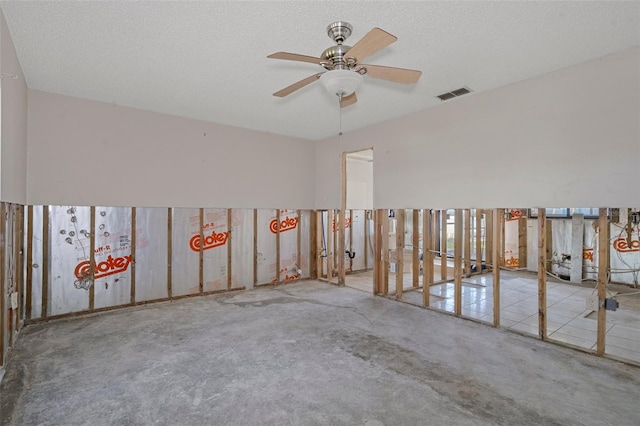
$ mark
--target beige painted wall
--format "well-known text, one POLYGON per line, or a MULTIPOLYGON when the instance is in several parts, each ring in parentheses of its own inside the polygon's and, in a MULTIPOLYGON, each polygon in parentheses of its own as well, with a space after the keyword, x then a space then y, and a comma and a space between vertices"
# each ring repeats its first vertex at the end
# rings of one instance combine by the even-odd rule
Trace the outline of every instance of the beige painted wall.
POLYGON ((593 61, 527 80, 488 92, 452 100, 434 108, 357 131, 345 133, 342 137, 316 142, 316 168, 323 171, 316 184, 316 207, 321 208, 337 208, 340 204, 340 154, 374 146, 375 157, 374 178, 374 203, 376 208, 407 208, 576 207, 640 206, 640 48, 634 48, 593 61))
POLYGON ((33 90, 29 90, 28 151, 28 204, 135 206, 162 207, 286 208, 313 208, 315 177, 314 148, 313 142, 183 118, 33 90))
POLYGON ((4 201, 25 204, 26 200, 27 170, 27 87, 4 16, 0 10, 0 71, 4 76, 0 81, 0 199, 4 201), (9 77, 10 74, 18 77, 16 79, 9 77))

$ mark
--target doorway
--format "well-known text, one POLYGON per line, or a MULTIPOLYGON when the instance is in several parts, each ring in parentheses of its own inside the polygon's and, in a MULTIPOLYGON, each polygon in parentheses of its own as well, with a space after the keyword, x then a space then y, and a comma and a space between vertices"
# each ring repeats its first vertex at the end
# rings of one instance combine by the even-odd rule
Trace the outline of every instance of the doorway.
POLYGON ((344 253, 339 254, 344 256, 345 285, 369 292, 373 292, 373 236, 374 232, 373 215, 373 148, 347 153, 343 156, 343 165, 342 206, 344 210, 344 253))

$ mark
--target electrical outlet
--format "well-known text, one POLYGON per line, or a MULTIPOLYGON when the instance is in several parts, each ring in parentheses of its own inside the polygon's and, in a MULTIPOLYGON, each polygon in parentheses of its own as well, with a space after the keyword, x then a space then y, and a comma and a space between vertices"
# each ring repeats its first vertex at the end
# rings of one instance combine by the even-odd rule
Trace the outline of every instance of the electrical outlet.
POLYGON ((598 299, 597 295, 592 295, 587 297, 586 302, 586 309, 588 310, 597 311, 598 309, 598 299))
POLYGON ((18 294, 17 292, 13 292, 12 294, 11 292, 11 308, 15 310, 16 309, 18 308, 18 294))

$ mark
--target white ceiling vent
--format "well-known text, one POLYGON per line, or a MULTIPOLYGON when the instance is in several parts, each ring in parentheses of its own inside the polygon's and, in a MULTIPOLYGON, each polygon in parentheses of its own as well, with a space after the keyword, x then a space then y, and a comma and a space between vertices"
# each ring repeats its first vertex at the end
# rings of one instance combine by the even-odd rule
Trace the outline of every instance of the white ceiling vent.
POLYGON ((467 94, 471 92, 471 90, 465 87, 458 89, 437 96, 437 99, 438 98, 443 101, 467 94))

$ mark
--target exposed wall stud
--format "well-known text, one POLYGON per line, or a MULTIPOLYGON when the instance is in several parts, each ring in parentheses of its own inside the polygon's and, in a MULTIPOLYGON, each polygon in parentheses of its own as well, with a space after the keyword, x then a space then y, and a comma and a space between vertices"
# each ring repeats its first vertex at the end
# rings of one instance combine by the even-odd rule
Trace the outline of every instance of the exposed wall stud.
POLYGON ((471 240, 472 242, 471 233, 471 213, 470 209, 464 209, 464 266, 464 276, 470 276, 471 272, 471 240))
POLYGON ((95 307, 95 265, 96 265, 95 261, 96 225, 95 210, 95 206, 90 206, 90 261, 91 281, 91 285, 89 288, 89 311, 93 311, 95 307))
POLYGON ((505 236, 506 223, 505 216, 507 210, 502 209, 502 213, 500 217, 500 227, 501 231, 500 236, 500 263, 497 265, 500 267, 504 267, 505 265, 506 237, 505 236))
POLYGON ((390 264, 389 257, 389 219, 386 213, 386 210, 382 210, 381 216, 382 220, 382 230, 381 234, 382 246, 382 291, 384 295, 389 295, 389 268, 390 264))
POLYGON ((334 211, 331 209, 327 211, 326 236, 326 253, 327 275, 327 279, 330 283, 333 278, 334 259, 333 254, 333 236, 334 234, 333 229, 335 222, 334 211))
POLYGON ((447 280, 448 271, 447 262, 447 210, 440 210, 440 222, 441 238, 440 242, 441 274, 441 280, 447 280))
POLYGON ((433 215, 431 210, 425 209, 423 212, 423 286, 423 306, 426 307, 430 305, 430 285, 433 281, 433 273, 434 267, 433 263, 434 259, 433 254, 433 215))
POLYGON ((25 263, 24 248, 25 234, 24 236, 25 218, 25 210, 23 205, 18 205, 18 219, 17 226, 18 230, 17 234, 16 255, 15 259, 17 259, 16 268, 17 284, 16 284, 19 297, 17 321, 16 322, 16 331, 19 331, 20 327, 20 320, 24 318, 24 312, 23 308, 24 304, 24 269, 25 263))
POLYGON ((373 210, 374 218, 374 244, 373 258, 374 280, 374 289, 373 291, 374 295, 383 294, 382 277, 382 269, 383 265, 382 256, 382 226, 381 209, 373 210))
POLYGON ((487 267, 491 267, 493 270, 494 264, 493 260, 494 258, 494 251, 493 247, 494 235, 495 235, 493 230, 494 226, 494 222, 495 210, 485 210, 485 223, 486 227, 485 232, 485 250, 486 256, 485 263, 487 267))
POLYGON ((253 227, 253 260, 254 258, 253 267, 253 279, 254 289, 258 284, 258 280, 257 276, 258 272, 258 259, 257 261, 258 253, 257 245, 258 241, 258 210, 254 208, 253 227))
POLYGON ((136 230, 137 228, 137 215, 136 208, 132 206, 131 211, 131 273, 130 301, 131 305, 135 305, 136 297, 136 256, 137 234, 136 230))
POLYGON ((33 278, 33 235, 34 231, 33 226, 33 206, 29 205, 27 208, 27 233, 26 274, 25 319, 29 320, 32 316, 33 278))
POLYGON ((476 248, 475 252, 476 262, 475 261, 476 269, 476 273, 482 274, 482 252, 483 254, 482 245, 482 217, 483 211, 479 209, 475 209, 475 244, 476 248))
MULTIPOLYGON (((412 212, 412 244, 413 248, 412 257, 412 283, 414 288, 419 288, 419 276, 420 272, 419 255, 419 242, 420 238, 419 225, 419 210, 415 209, 412 212)), ((423 234, 425 231, 423 228, 423 234)))
MULTIPOLYGON (((296 228, 297 235, 296 238, 296 275, 299 275, 297 271, 298 269, 302 269, 301 256, 301 248, 302 228, 301 224, 302 220, 301 210, 296 210, 298 221, 296 228)), ((300 276, 297 278, 301 278, 300 276)))
POLYGON ((363 252, 364 262, 364 269, 367 270, 369 269, 369 255, 368 257, 369 247, 370 243, 369 238, 370 216, 371 211, 367 210, 364 210, 364 221, 363 219, 364 227, 364 248, 363 252))
POLYGON ((456 317, 461 315, 462 301, 462 261, 463 223, 463 214, 461 209, 456 209, 455 212, 454 237, 454 309, 456 317))
MULTIPOLYGON (((5 323, 5 318, 9 317, 5 313, 5 304, 7 292, 5 277, 6 276, 5 265, 6 229, 7 216, 6 203, 2 202, 0 209, 0 237, 2 237, 0 240, 0 366, 4 366, 5 342, 5 334, 7 331, 7 326, 5 323)), ((11 341, 9 338, 9 346, 11 341)))
POLYGON ((600 356, 604 355, 605 351, 606 323, 606 315, 605 302, 607 290, 607 284, 609 272, 609 266, 608 268, 610 247, 609 234, 609 222, 607 216, 607 209, 599 208, 598 231, 598 266, 597 289, 598 299, 597 322, 597 333, 596 354, 600 356))
POLYGON ((227 209, 227 230, 228 234, 227 245, 227 289, 230 290, 232 289, 232 251, 233 237, 232 216, 233 214, 232 209, 227 209))
POLYGON ((280 209, 276 209, 276 248, 275 246, 276 252, 276 282, 278 285, 281 281, 281 276, 280 272, 281 266, 281 252, 280 254, 281 243, 280 239, 281 231, 280 209))
POLYGON ((199 251, 199 293, 202 295, 204 292, 204 253, 203 255, 204 247, 204 209, 200 207, 199 212, 199 234, 200 238, 199 251))
POLYGON ((492 262, 491 266, 493 278, 493 312, 494 326, 500 327, 501 318, 500 313, 501 300, 500 297, 501 292, 500 279, 500 257, 499 250, 501 246, 500 237, 501 239, 500 228, 500 218, 503 213, 502 209, 495 209, 490 212, 490 219, 486 221, 488 228, 490 223, 492 223, 490 227, 492 234, 490 238, 491 246, 491 251, 487 251, 487 256, 491 253, 492 262))
POLYGON ((45 205, 43 208, 43 220, 42 224, 43 228, 42 263, 42 307, 41 305, 42 318, 45 319, 48 317, 49 293, 49 241, 50 237, 49 232, 49 206, 45 205))
POLYGON ((538 312, 539 338, 545 340, 547 337, 547 320, 546 315, 547 311, 546 306, 546 275, 547 253, 547 246, 548 242, 546 240, 547 235, 546 228, 547 227, 546 212, 545 208, 538 208, 538 228, 539 232, 538 239, 538 312))
POLYGON ((168 208, 167 211, 167 228, 168 232, 167 237, 167 294, 169 299, 171 299, 173 295, 172 294, 172 223, 173 221, 172 208, 168 208))
POLYGON ((396 209, 396 274, 395 272, 396 280, 396 299, 401 300, 403 296, 404 266, 404 246, 405 240, 404 236, 405 226, 405 209, 396 209))
POLYGON ((345 240, 346 236, 345 231, 345 223, 346 219, 345 214, 345 209, 343 208, 338 211, 338 232, 337 247, 338 275, 338 285, 344 286, 345 282, 345 240))
POLYGON ((317 215, 317 211, 313 210, 309 211, 310 216, 309 227, 309 268, 310 278, 315 279, 319 279, 318 272, 318 263, 319 259, 318 254, 319 253, 317 249, 318 239, 317 215))

